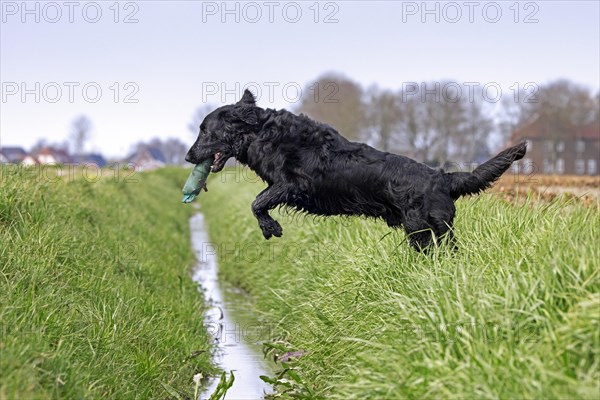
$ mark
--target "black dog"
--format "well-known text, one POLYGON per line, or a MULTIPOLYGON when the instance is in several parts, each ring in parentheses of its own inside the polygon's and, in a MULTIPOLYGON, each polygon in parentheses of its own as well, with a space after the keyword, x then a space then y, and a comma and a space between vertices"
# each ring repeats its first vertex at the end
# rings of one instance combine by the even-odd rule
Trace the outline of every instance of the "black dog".
POLYGON ((257 107, 252 93, 247 90, 238 103, 221 107, 209 114, 201 124, 198 138, 186 156, 186 161, 197 164, 208 158, 213 158, 212 172, 221 171, 229 157, 234 157, 257 173, 268 185, 252 203, 252 210, 266 239, 283 234, 280 224, 269 215, 269 210, 283 204, 301 211, 322 216, 339 215, 359 215, 384 219, 391 228, 403 227, 409 236, 410 243, 418 250, 424 250, 434 237, 439 238, 446 234, 450 235, 455 213, 454 201, 461 196, 478 193, 486 189, 506 171, 514 161, 523 158, 526 152, 525 142, 504 151, 478 167, 471 173, 463 172, 449 173, 431 168, 406 157, 379 151, 365 144, 348 141, 330 126, 316 122, 304 115, 298 116, 284 110, 261 109, 257 107))

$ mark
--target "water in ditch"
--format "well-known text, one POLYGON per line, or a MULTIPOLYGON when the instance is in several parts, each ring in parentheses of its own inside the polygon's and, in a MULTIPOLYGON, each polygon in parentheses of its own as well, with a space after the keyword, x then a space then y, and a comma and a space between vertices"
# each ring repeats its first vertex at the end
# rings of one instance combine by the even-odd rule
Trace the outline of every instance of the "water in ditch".
MULTIPOLYGON (((233 386, 229 389, 225 398, 233 400, 250 399, 254 400, 261 399, 268 393, 272 393, 271 387, 260 379, 260 375, 272 376, 274 365, 263 357, 261 343, 271 337, 270 327, 259 322, 248 306, 248 299, 242 291, 218 279, 218 268, 216 246, 210 242, 206 229, 203 215, 199 213, 190 219, 190 224, 192 245, 197 257, 198 262, 193 274, 193 280, 201 285, 208 308, 204 316, 207 329, 216 342, 215 362, 228 374, 233 371, 235 378, 233 386)), ((212 378, 204 391, 200 395, 201 400, 208 399, 215 390, 219 382, 219 378, 212 378)))

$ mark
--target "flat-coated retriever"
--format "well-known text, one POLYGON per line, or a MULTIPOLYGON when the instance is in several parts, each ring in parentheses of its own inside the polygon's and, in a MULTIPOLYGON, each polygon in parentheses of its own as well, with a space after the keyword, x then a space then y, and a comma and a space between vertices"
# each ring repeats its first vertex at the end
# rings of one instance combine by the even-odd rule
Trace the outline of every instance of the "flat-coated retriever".
POLYGON ((238 103, 221 107, 210 113, 201 124, 199 136, 186 155, 186 161, 196 164, 208 158, 213 158, 212 173, 222 170, 227 160, 233 157, 256 172, 269 186, 256 197, 251 206, 265 239, 282 235, 281 225, 269 215, 269 210, 284 205, 312 214, 324 216, 339 215, 351 215, 383 218, 391 228, 401 227, 408 233, 410 242, 418 251, 427 248, 434 237, 451 236, 455 210, 454 201, 461 196, 478 193, 486 189, 510 167, 513 161, 523 158, 526 152, 526 142, 507 149, 470 172, 449 173, 434 169, 406 157, 376 150, 365 144, 348 141, 330 126, 312 120, 304 115, 296 115, 285 110, 262 109, 256 106, 255 98, 247 89, 238 103))

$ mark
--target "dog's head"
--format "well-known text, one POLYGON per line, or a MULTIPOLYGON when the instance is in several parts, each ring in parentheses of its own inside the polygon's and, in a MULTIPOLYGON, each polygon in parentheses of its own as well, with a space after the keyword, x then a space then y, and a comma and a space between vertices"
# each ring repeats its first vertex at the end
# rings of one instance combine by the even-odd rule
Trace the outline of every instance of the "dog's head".
POLYGON ((241 100, 234 104, 221 107, 208 114, 201 124, 198 138, 189 150, 185 160, 196 165, 209 158, 213 160, 211 171, 216 172, 221 171, 229 158, 234 157, 245 164, 245 161, 247 147, 259 129, 260 110, 256 105, 255 98, 249 90, 245 90, 241 100))

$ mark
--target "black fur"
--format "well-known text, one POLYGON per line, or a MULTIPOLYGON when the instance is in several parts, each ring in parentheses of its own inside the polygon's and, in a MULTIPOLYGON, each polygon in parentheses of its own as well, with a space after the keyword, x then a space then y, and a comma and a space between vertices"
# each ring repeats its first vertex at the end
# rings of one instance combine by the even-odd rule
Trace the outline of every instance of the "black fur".
POLYGON ((312 120, 304 115, 296 115, 284 110, 262 109, 256 106, 254 96, 247 90, 238 103, 219 108, 207 116, 201 124, 199 137, 189 151, 185 160, 195 164, 220 152, 221 156, 213 163, 212 172, 218 172, 223 168, 227 159, 234 157, 257 173, 268 185, 252 203, 252 210, 266 239, 282 236, 282 227, 268 214, 270 210, 282 204, 312 214, 324 216, 337 215, 356 215, 384 219, 390 227, 396 228, 402 226, 409 236, 410 243, 418 250, 426 249, 434 237, 439 238, 446 234, 450 235, 455 212, 454 200, 461 196, 478 193, 486 189, 507 170, 514 161, 522 158, 526 152, 525 142, 505 150, 470 173, 461 172, 451 173, 432 169, 407 157, 379 151, 365 144, 348 141, 330 126, 312 120))

